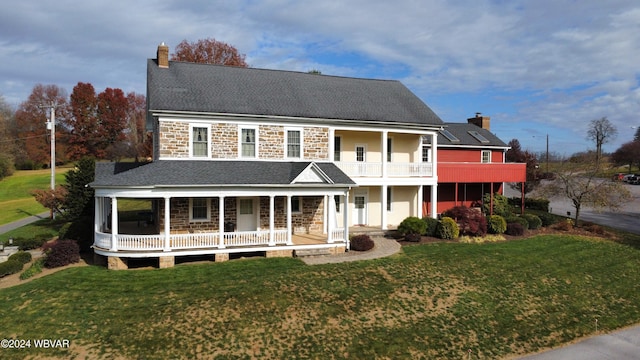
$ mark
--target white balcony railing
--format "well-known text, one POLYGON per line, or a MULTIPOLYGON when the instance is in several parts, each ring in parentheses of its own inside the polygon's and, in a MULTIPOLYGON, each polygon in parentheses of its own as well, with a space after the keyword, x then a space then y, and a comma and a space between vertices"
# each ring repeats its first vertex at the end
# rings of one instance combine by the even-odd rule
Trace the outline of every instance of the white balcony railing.
MULTIPOLYGON (((387 177, 428 177, 433 176, 433 163, 426 163, 418 162, 416 163, 387 163, 387 177)), ((336 162, 336 165, 349 176, 354 177, 382 177, 382 163, 364 162, 336 162)))

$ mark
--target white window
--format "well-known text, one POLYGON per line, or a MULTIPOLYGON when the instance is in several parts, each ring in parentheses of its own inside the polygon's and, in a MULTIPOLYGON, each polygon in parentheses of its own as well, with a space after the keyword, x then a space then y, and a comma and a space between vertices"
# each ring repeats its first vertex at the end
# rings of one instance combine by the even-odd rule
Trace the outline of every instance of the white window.
POLYGON ((287 158, 302 158, 301 154, 302 148, 302 136, 301 138, 302 131, 297 129, 293 130, 286 130, 286 141, 285 145, 287 158))
POLYGON ((209 157, 209 127, 205 126, 191 125, 191 157, 209 157))
POLYGON ((191 198, 190 200, 189 213, 190 221, 195 222, 210 221, 210 199, 206 198, 191 198))
POLYGON ((246 158, 255 158, 256 156, 257 143, 256 138, 257 128, 241 128, 240 135, 240 141, 241 157, 246 158))
POLYGON ((241 215, 246 215, 253 214, 253 199, 240 199, 240 207, 239 211, 241 215))
POLYGON ((294 213, 301 213, 302 211, 302 198, 298 196, 292 196, 291 199, 291 212, 294 213))
POLYGON ((483 149, 481 157, 482 155, 481 162, 484 163, 491 163, 491 151, 489 150, 484 150, 483 149))
POLYGON ((335 137, 334 138, 334 161, 338 162, 341 161, 341 137, 337 136, 335 137))
POLYGON ((366 160, 366 147, 363 145, 356 145, 356 150, 355 148, 356 154, 356 161, 359 162, 365 162, 366 160))
POLYGON ((423 145, 422 148, 422 162, 431 162, 431 145, 423 145))

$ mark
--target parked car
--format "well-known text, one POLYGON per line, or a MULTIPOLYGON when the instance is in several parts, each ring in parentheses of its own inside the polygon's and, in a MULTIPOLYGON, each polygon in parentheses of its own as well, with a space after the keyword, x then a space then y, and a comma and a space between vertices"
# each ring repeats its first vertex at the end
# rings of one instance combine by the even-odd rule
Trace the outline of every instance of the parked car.
POLYGON ((640 183, 640 174, 636 174, 631 177, 630 176, 629 182, 630 184, 639 185, 640 183))
POLYGON ((624 176, 622 180, 625 182, 630 183, 630 181, 636 176, 633 174, 628 174, 624 175, 624 176))

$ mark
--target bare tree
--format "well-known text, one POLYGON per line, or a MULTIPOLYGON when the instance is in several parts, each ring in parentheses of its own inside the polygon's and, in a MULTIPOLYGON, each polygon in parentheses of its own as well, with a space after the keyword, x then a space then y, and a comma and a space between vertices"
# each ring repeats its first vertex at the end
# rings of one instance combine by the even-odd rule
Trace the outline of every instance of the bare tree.
POLYGON ((565 198, 571 201, 575 211, 574 221, 578 226, 581 209, 584 205, 597 211, 601 211, 606 208, 614 211, 618 211, 622 205, 632 199, 630 191, 619 182, 614 182, 597 177, 600 170, 600 162, 592 157, 579 162, 571 161, 564 161, 554 179, 544 184, 538 189, 541 195, 550 198, 565 198))
POLYGON ((591 120, 587 134, 587 139, 594 141, 596 145, 597 161, 599 161, 602 156, 602 145, 614 139, 617 135, 617 129, 606 117, 602 117, 604 118, 591 120))

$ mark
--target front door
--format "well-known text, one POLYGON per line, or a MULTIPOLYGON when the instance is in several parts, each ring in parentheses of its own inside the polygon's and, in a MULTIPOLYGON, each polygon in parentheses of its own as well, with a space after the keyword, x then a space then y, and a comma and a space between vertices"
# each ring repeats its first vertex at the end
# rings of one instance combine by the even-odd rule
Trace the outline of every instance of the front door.
POLYGON ((367 198, 366 194, 355 194, 354 197, 354 210, 353 225, 367 225, 367 198))
POLYGON ((256 210, 257 198, 238 198, 237 207, 237 231, 257 231, 257 217, 256 210))

